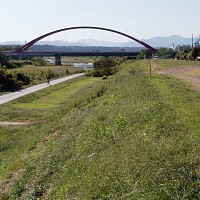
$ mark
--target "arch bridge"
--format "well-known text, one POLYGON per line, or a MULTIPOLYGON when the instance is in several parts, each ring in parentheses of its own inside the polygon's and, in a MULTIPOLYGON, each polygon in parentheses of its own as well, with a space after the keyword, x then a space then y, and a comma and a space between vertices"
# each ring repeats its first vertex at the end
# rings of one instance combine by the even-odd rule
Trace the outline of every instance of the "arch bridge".
POLYGON ((12 52, 6 52, 11 56, 16 58, 23 57, 48 57, 53 56, 57 59, 55 59, 55 64, 57 65, 61 65, 61 56, 134 56, 138 54, 140 52, 93 52, 95 51, 87 52, 60 52, 48 51, 43 52, 33 51, 29 51, 27 50, 37 42, 49 36, 60 32, 72 30, 81 29, 88 29, 101 30, 111 32, 116 34, 121 35, 134 41, 140 44, 148 49, 153 53, 154 53, 158 50, 157 49, 138 39, 122 32, 115 30, 107 28, 92 26, 79 26, 75 27, 70 27, 57 30, 47 33, 36 38, 12 52))

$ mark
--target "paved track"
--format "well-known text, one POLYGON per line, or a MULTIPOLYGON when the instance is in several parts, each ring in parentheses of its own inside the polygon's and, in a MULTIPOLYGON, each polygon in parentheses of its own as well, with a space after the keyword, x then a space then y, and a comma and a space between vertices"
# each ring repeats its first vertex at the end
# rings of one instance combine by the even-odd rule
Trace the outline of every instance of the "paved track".
POLYGON ((48 86, 53 85, 69 80, 77 77, 82 76, 85 74, 83 73, 78 73, 80 74, 76 74, 72 75, 62 78, 54 80, 53 79, 50 83, 50 85, 47 83, 45 83, 39 84, 25 89, 10 93, 0 96, 0 104, 4 104, 5 103, 13 100, 23 96, 34 92, 45 88, 50 87, 48 86))

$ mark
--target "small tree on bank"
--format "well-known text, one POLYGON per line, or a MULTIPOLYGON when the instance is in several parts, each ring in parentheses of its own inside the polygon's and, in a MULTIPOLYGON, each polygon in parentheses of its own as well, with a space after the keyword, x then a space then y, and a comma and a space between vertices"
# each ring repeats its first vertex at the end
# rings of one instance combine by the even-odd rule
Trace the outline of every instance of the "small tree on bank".
POLYGON ((93 64, 94 70, 88 71, 87 70, 86 75, 90 76, 99 77, 108 76, 114 74, 116 71, 116 66, 117 64, 113 59, 109 58, 102 58, 99 60, 94 62, 93 64))
POLYGON ((141 59, 148 58, 146 59, 151 58, 152 54, 151 50, 147 49, 143 50, 138 54, 137 59, 141 59))
POLYGON ((1 52, 0 53, 0 67, 2 67, 8 63, 9 59, 9 57, 5 55, 1 52))

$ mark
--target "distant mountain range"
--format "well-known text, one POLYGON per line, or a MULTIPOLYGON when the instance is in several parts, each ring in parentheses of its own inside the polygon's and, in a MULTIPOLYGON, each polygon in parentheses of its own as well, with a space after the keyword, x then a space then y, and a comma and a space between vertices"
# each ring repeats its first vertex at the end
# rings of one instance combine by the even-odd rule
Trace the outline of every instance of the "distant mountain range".
MULTIPOLYGON (((92 39, 88 39, 86 40, 82 40, 75 42, 69 42, 61 40, 49 41, 41 41, 36 44, 39 45, 43 45, 62 46, 97 46, 124 47, 141 47, 141 45, 133 41, 125 42, 121 43, 120 41, 119 43, 115 42, 101 41, 92 39)), ((154 47, 171 47, 179 45, 191 45, 192 43, 192 38, 185 38, 181 36, 177 35, 171 35, 173 36, 161 37, 159 36, 153 37, 149 39, 140 39, 144 42, 154 47)), ((23 45, 24 43, 25 42, 17 41, 8 41, 6 42, 0 43, 0 45, 23 45)), ((194 38, 194 41, 197 41, 198 38, 194 38)))
MULTIPOLYGON (((192 38, 185 38, 181 36, 177 35, 173 35, 171 36, 165 37, 161 37, 159 36, 148 39, 147 40, 143 39, 141 40, 143 41, 150 45, 154 46, 155 47, 171 47, 179 45, 192 45, 192 38)), ((198 38, 193 38, 194 43, 198 38)))

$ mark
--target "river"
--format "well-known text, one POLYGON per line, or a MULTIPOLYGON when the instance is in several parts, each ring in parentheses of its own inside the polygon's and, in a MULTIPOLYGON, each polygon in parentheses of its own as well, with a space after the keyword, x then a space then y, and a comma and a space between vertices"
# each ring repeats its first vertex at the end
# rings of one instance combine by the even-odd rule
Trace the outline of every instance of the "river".
POLYGON ((82 68, 86 70, 89 70, 93 68, 93 64, 91 63, 73 63, 73 66, 76 67, 82 68))

